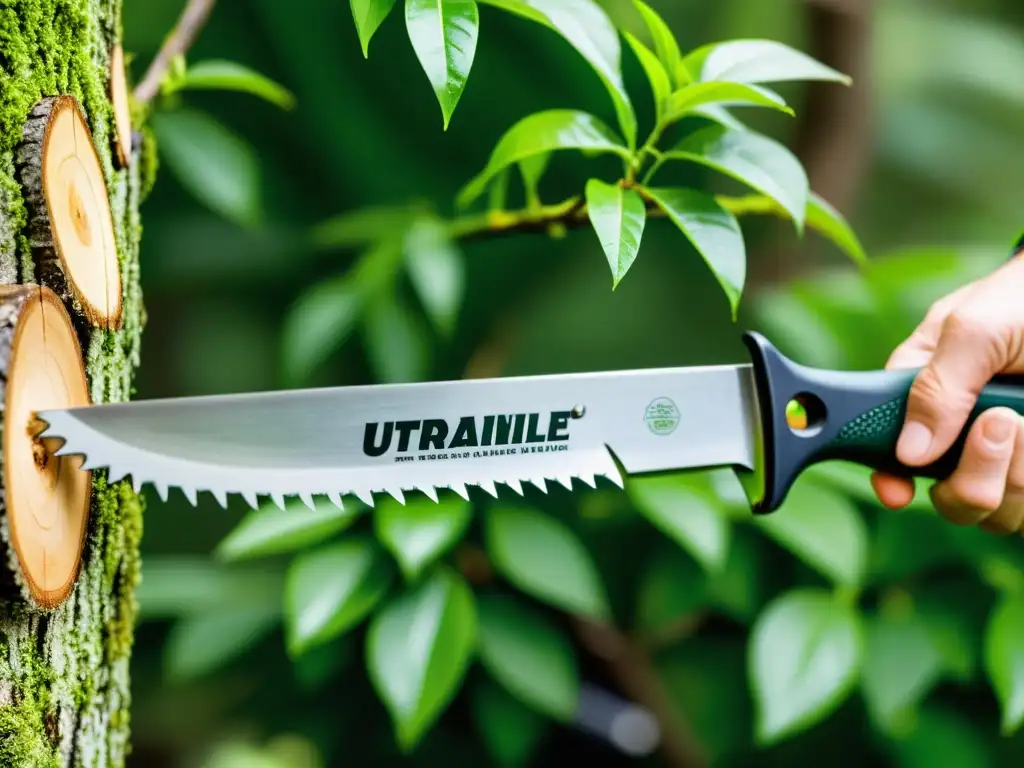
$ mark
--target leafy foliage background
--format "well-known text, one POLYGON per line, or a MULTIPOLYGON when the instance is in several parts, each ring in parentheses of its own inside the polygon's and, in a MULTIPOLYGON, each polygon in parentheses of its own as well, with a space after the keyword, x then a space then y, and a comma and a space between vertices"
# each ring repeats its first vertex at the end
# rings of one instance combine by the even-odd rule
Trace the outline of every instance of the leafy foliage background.
MULTIPOLYGON (((1022 582, 1020 544, 941 524, 925 505, 897 515, 875 507, 862 472, 824 467, 806 476, 778 515, 755 522, 737 503, 733 480, 723 472, 592 491, 486 495, 363 509, 247 513, 204 499, 198 512, 178 498, 150 503, 135 683, 135 759, 139 764, 276 765, 391 764, 553 764, 568 757, 628 762, 606 742, 582 731, 578 704, 599 689, 629 697, 581 639, 575 617, 613 621, 638 645, 703 750, 720 765, 791 764, 830 758, 846 763, 987 765, 1020 759, 1022 582)), ((877 6, 870 78, 873 140, 867 176, 850 217, 871 261, 859 270, 836 247, 771 216, 742 220, 748 254, 799 249, 800 279, 780 281, 761 268, 734 318, 719 281, 676 225, 647 221, 638 253, 605 250, 589 224, 455 245, 446 236, 479 230, 482 220, 446 207, 485 165, 497 140, 524 115, 549 110, 586 111, 617 131, 624 130, 608 85, 565 40, 533 22, 483 4, 472 72, 457 100, 446 85, 434 94, 398 4, 372 38, 367 59, 346 3, 258 0, 219 7, 154 118, 164 172, 145 211, 144 277, 150 321, 139 397, 229 392, 278 387, 741 361, 738 327, 757 327, 802 363, 840 367, 880 366, 935 296, 1001 261, 1020 224, 1019 112, 1020 10, 1008 2, 930 4, 901 0, 877 6)), ((686 53, 718 39, 758 37, 807 47, 804 3, 653 2, 686 53)), ((537 189, 509 185, 510 204, 551 219, 544 207, 583 193, 589 201, 630 193, 657 210, 639 191, 585 184, 592 175, 614 183, 625 171, 618 159, 557 152, 537 189)), ((179 10, 164 0, 126 7, 127 46, 146 59, 179 10)), ((697 163, 665 167, 666 182, 744 200, 750 191, 697 163)), ((623 41, 623 81, 643 127, 656 121, 645 69, 623 41)), ((741 119, 784 145, 793 142, 793 120, 775 109, 742 110, 741 119)), ((657 42, 628 2, 607 2, 605 10, 654 52, 657 42)), ((805 86, 786 83, 777 90, 799 115, 805 86)))

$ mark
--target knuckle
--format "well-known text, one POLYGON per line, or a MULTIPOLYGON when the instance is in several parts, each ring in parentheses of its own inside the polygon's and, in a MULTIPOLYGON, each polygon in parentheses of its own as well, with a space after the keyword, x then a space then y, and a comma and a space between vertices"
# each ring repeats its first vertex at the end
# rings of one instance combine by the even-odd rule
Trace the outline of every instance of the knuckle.
POLYGON ((949 487, 953 502, 983 514, 988 515, 999 509, 1004 500, 1004 484, 999 478, 974 475, 966 475, 960 476, 954 475, 949 482, 949 487))
POLYGON ((976 343, 991 340, 993 332, 993 325, 990 311, 986 307, 973 303, 960 306, 950 312, 943 325, 944 333, 957 338, 958 340, 976 343))

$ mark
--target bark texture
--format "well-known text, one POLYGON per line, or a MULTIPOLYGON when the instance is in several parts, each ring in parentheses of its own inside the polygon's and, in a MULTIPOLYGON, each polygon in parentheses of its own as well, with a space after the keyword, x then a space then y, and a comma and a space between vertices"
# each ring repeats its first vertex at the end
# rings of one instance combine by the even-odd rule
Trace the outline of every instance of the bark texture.
MULTIPOLYGON (((103 473, 97 473, 81 574, 68 599, 53 611, 32 609, 10 548, 7 519, 0 516, 0 536, 8 554, 0 563, 16 586, 0 596, 0 766, 120 766, 128 750, 130 690, 129 667, 135 610, 134 589, 139 574, 138 545, 141 534, 142 502, 125 483, 107 485, 103 473)), ((99 155, 113 216, 122 289, 123 325, 118 331, 91 327, 82 332, 91 399, 95 402, 127 400, 139 355, 144 316, 138 271, 139 205, 155 170, 150 137, 139 143, 128 168, 115 167, 111 154, 115 119, 109 96, 110 53, 120 41, 120 0, 8 0, 0 5, 0 283, 37 283, 25 194, 19 181, 15 155, 34 104, 43 97, 69 93, 80 103, 99 155)))

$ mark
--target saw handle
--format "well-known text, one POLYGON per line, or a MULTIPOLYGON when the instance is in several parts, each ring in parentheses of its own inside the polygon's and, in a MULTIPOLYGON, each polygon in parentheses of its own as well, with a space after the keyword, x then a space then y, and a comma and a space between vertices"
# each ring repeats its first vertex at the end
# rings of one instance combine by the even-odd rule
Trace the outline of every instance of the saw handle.
POLYGON ((909 392, 917 371, 835 371, 805 367, 788 359, 760 334, 746 333, 743 338, 751 354, 760 412, 763 447, 763 494, 754 503, 754 513, 771 513, 780 507, 798 476, 811 465, 828 460, 845 460, 898 476, 942 479, 950 475, 959 463, 968 431, 980 414, 991 407, 1006 406, 1024 415, 1024 376, 998 376, 983 390, 958 439, 948 452, 926 467, 909 467, 897 461, 895 448, 904 423, 909 392))

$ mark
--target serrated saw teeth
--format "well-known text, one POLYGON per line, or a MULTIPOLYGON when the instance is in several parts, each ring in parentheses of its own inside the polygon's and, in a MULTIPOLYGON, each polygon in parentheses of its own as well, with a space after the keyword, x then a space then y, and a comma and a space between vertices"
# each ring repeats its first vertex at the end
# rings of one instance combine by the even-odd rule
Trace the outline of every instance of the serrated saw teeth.
POLYGON ((402 505, 406 505, 406 500, 402 489, 398 488, 388 488, 387 493, 397 502, 402 505))
POLYGON ((450 486, 451 490, 467 501, 470 501, 468 489, 465 484, 459 483, 455 483, 450 486))

